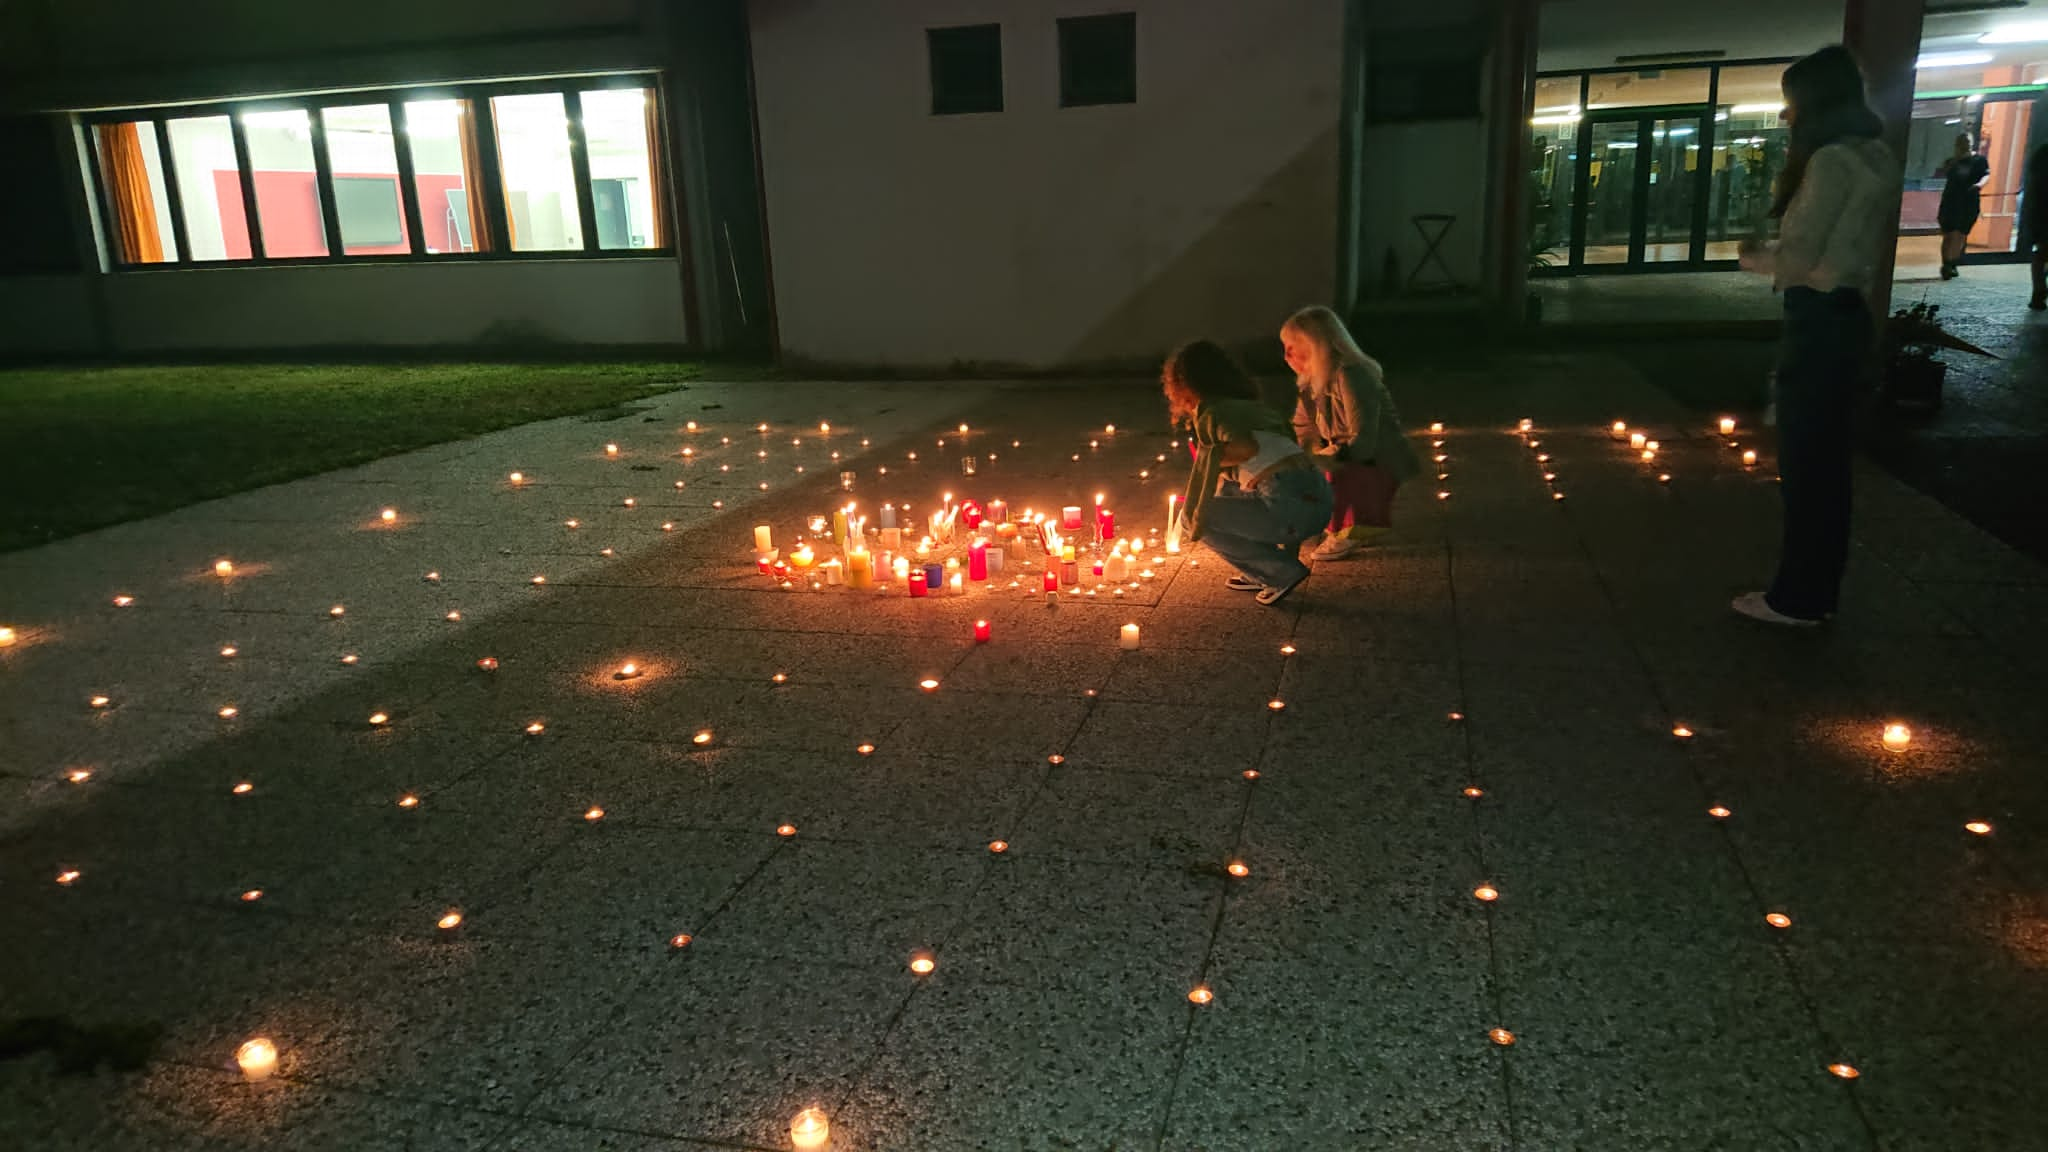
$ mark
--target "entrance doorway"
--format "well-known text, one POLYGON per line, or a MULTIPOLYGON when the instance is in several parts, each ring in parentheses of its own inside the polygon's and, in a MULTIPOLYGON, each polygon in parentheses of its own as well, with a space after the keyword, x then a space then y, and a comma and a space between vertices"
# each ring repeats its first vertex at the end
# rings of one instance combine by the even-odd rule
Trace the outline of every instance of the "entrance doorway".
POLYGON ((1700 148, 1709 110, 1698 108, 1590 116, 1580 126, 1578 187, 1586 191, 1579 199, 1569 263, 1576 270, 1636 270, 1658 265, 1695 263, 1705 258, 1695 211, 1702 206, 1700 148))

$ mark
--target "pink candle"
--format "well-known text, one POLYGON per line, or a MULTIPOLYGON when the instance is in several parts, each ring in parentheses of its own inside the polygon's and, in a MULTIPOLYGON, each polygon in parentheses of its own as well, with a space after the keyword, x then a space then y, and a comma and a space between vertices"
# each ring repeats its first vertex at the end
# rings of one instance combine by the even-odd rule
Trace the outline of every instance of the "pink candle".
POLYGON ((1069 531, 1078 530, 1082 524, 1082 509, 1077 506, 1067 506, 1062 509, 1062 527, 1069 531))
POLYGON ((988 565, 987 546, 984 541, 976 541, 970 548, 968 568, 968 575, 971 580, 979 582, 988 580, 988 565))
POLYGON ((986 620, 976 620, 973 626, 973 636, 976 643, 988 643, 991 638, 991 623, 986 620))
POLYGON ((927 596, 928 592, 925 571, 920 568, 912 568, 908 573, 907 583, 908 595, 914 598, 922 598, 927 596))

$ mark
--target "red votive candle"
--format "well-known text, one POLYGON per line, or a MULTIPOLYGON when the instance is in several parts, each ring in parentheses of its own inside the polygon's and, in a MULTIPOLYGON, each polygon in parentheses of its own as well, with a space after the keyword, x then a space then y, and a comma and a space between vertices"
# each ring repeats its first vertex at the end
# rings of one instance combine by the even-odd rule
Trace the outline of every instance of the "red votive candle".
POLYGON ((1057 569, 1049 566, 1044 576, 1043 589, 1047 592, 1056 592, 1059 588, 1059 574, 1057 569))
POLYGON ((1098 540, 1106 542, 1116 537, 1116 520, 1113 511, 1101 508, 1097 508, 1097 518, 1098 540))
POLYGON ((971 531, 977 529, 984 519, 981 507, 972 500, 961 503, 960 516, 965 528, 971 531))
POLYGON ((908 574, 908 596, 915 598, 922 598, 928 595, 926 575, 922 568, 912 568, 908 574))
POLYGON ((990 641, 992 634, 991 625, 988 620, 976 620, 973 626, 973 636, 976 643, 986 643, 990 641))

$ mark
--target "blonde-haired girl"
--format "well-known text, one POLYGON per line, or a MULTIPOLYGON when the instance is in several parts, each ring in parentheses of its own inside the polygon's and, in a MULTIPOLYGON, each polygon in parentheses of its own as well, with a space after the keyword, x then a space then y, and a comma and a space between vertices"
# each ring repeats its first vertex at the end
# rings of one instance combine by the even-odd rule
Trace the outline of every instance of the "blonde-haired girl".
POLYGON ((1297 439, 1325 468, 1335 500, 1326 538, 1310 555, 1313 560, 1338 560, 1351 555, 1391 528, 1391 506, 1398 485, 1420 473, 1420 459, 1403 432, 1380 365, 1361 350, 1339 317, 1330 308, 1315 306, 1302 309, 1285 321, 1280 333, 1288 366, 1297 374, 1298 401, 1292 423, 1297 439))

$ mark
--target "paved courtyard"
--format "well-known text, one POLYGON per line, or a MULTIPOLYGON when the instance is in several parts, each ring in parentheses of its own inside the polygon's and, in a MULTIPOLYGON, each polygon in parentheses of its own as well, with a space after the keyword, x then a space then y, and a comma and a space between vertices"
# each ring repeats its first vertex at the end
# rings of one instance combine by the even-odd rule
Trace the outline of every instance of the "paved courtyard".
POLYGON ((1863 469, 1847 604, 1831 630, 1787 636, 1732 619, 1725 602, 1768 574, 1777 531, 1770 445, 1683 411, 1613 361, 1537 355, 1401 379, 1404 413, 1444 470, 1402 492, 1394 537, 1363 559, 1325 567, 1279 610, 1253 606, 1202 547, 1170 556, 1156 536, 1186 469, 1150 386, 701 384, 601 418, 553 421, 242 496, 0 559, 0 738, 0 1023, 55 1015, 82 1029, 162 1029, 143 1069, 66 1076, 47 1052, 0 1063, 0 1144, 27 1149, 787 1149, 800 1110, 823 1110, 834 1150, 1866 1149, 1943 1151, 2044 1148, 2037 1086, 2048 1065, 2046 570, 1873 469, 1863 469), (1046 555, 1012 543, 991 582, 925 598, 760 575, 753 528, 839 556, 807 523, 852 500, 873 528, 886 502, 920 525, 945 495, 1048 512, 1103 500, 1137 557, 1127 582, 1041 592, 1046 555), (237 1047, 259 1036, 276 1047, 276 1076, 254 1083, 236 1070, 237 1047), (1618 417, 1662 443, 1649 464, 1604 427, 1618 417))

